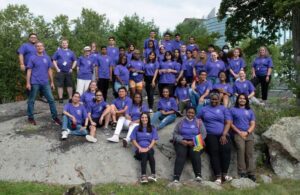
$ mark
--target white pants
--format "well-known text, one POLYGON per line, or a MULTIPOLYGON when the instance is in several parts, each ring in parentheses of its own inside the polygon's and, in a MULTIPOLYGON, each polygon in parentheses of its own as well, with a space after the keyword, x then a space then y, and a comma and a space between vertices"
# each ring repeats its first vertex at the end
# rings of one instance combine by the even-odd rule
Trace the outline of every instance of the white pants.
POLYGON ((76 92, 79 92, 81 96, 86 90, 87 90, 91 81, 92 80, 87 80, 77 79, 77 83, 76 92))
POLYGON ((124 116, 120 116, 122 117, 119 117, 114 134, 114 135, 118 135, 118 137, 123 129, 128 129, 128 132, 126 138, 127 142, 131 141, 130 140, 130 136, 135 127, 139 125, 138 123, 131 123, 133 124, 129 125, 132 121, 131 121, 127 119, 124 116))

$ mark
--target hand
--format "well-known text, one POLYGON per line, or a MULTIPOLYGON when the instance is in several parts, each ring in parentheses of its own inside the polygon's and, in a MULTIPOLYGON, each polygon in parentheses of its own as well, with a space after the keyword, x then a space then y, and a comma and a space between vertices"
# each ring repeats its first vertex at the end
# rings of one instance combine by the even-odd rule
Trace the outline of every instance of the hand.
POLYGON ((99 124, 102 125, 103 121, 103 117, 101 116, 99 120, 99 124))
POLYGON ((200 97, 199 99, 199 103, 201 103, 201 105, 204 101, 204 97, 200 97))
POLYGON ((91 123, 92 126, 96 126, 97 125, 93 120, 91 123))
POLYGON ((145 153, 149 151, 149 149, 147 148, 139 148, 139 152, 141 153, 145 153))
POLYGON ((238 74, 234 74, 234 78, 236 79, 240 77, 239 76, 238 74))
POLYGON ((227 144, 228 142, 226 135, 222 135, 220 139, 220 143, 223 145, 227 144))
POLYGON ((153 89, 155 86, 155 82, 152 82, 151 85, 153 89))
POLYGON ((188 146, 194 147, 192 146, 194 146, 194 142, 192 141, 188 141, 188 146))
POLYGON ((248 133, 243 131, 240 131, 239 134, 243 139, 246 139, 248 135, 248 133))
POLYGON ((269 76, 266 76, 266 82, 269 82, 270 78, 269 76))
POLYGON ((71 118, 73 124, 77 124, 77 121, 75 117, 73 115, 71 118))
POLYGON ((26 84, 26 89, 30 91, 31 89, 31 84, 29 83, 26 84))
POLYGON ((50 85, 53 91, 54 89, 55 91, 55 86, 53 82, 52 81, 50 85))
POLYGON ((185 146, 188 146, 189 144, 189 142, 185 140, 182 140, 180 143, 185 146))
POLYGON ((82 131, 86 129, 86 126, 82 126, 80 129, 80 131, 82 131))
POLYGON ((61 71, 58 67, 56 70, 57 72, 61 72, 61 71))
POLYGON ((20 67, 21 71, 25 71, 26 68, 24 64, 21 64, 20 67))
POLYGON ((162 110, 161 109, 161 114, 164 115, 166 115, 166 111, 162 110))

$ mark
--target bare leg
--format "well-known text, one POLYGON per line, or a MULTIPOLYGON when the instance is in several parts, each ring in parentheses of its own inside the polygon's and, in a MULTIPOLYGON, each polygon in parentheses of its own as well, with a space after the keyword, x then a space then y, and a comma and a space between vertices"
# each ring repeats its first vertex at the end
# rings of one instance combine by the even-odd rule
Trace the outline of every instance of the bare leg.
POLYGON ((63 97, 63 88, 62 87, 58 87, 58 95, 59 99, 62 99, 63 97))
POLYGON ((73 90, 73 88, 71 87, 67 87, 67 90, 69 98, 70 100, 72 98, 73 90))

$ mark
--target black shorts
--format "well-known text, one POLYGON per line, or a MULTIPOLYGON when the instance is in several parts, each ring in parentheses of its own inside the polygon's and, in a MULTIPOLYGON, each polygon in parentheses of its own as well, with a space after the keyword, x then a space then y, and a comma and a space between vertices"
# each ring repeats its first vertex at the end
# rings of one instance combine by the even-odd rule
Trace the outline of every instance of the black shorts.
POLYGON ((56 75, 56 81, 57 87, 72 87, 72 73, 60 72, 59 71, 56 75))
MULTIPOLYGON (((101 125, 100 126, 99 121, 100 117, 98 118, 92 118, 92 120, 96 123, 96 127, 100 128, 100 127, 104 126, 104 119, 101 125)), ((89 122, 88 126, 89 126, 92 124, 89 122)))

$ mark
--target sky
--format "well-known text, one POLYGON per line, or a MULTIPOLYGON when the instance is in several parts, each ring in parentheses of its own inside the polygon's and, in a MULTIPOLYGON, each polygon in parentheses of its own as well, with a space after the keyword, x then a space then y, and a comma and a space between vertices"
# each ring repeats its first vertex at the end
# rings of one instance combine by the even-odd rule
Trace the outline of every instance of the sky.
POLYGON ((80 16, 82 8, 89 8, 94 10, 101 14, 106 14, 107 17, 114 26, 118 25, 119 21, 125 16, 130 16, 135 13, 147 21, 151 21, 153 19, 155 24, 160 28, 160 31, 164 31, 168 29, 174 30, 175 26, 186 18, 201 18, 208 15, 211 10, 215 7, 218 8, 221 0, 0 0, 0 9, 5 9, 8 4, 25 4, 34 15, 42 15, 49 22, 56 16, 60 14, 68 15, 71 20, 80 16))

